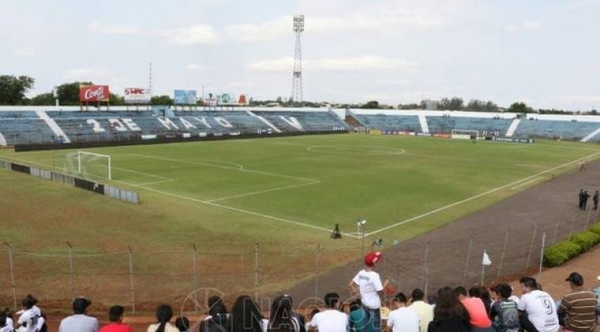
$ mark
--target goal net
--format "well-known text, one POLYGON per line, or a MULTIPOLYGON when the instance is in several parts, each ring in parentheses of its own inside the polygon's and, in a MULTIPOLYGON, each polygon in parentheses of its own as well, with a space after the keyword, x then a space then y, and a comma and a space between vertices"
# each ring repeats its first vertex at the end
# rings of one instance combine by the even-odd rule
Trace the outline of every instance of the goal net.
POLYGON ((477 130, 472 130, 456 129, 452 129, 451 133, 453 139, 471 139, 475 140, 480 138, 480 132, 477 130))
POLYGON ((65 169, 71 172, 79 174, 86 178, 90 178, 95 179, 99 178, 112 180, 112 172, 111 159, 110 155, 81 151, 77 151, 76 153, 72 153, 67 156, 66 161, 65 169))

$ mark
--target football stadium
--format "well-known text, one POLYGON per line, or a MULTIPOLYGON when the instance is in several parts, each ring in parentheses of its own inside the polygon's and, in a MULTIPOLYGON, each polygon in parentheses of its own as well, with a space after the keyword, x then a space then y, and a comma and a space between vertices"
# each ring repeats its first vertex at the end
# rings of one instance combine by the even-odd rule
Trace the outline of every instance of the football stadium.
POLYGON ((117 331, 178 332, 594 332, 600 322, 600 124, 597 56, 600 2, 588 0, 544 3, 449 1, 262 1, 106 1, 92 5, 66 0, 60 4, 36 1, 0 2, 0 200, 2 253, 0 257, 0 332, 113 332, 117 331))
MULTIPOLYGON (((538 116, 531 119, 510 114, 478 114, 444 111, 407 111, 316 109, 268 110, 193 110, 164 112, 123 110, 95 111, 38 109, 20 110, 2 110, 1 132, 9 148, 0 150, 7 189, 7 220, 19 220, 19 228, 6 227, 4 257, 2 279, 15 281, 3 287, 2 298, 9 304, 14 294, 31 292, 40 297, 67 300, 80 293, 99 299, 97 304, 124 303, 137 310, 148 309, 165 299, 178 303, 217 292, 230 300, 243 293, 263 299, 285 291, 305 300, 321 297, 333 287, 341 293, 346 292, 346 282, 360 265, 363 254, 381 250, 386 256, 382 273, 395 287, 435 289, 443 283, 476 283, 517 273, 540 264, 540 246, 549 246, 595 223, 597 211, 577 211, 571 199, 544 207, 545 220, 514 216, 506 210, 470 223, 473 227, 447 237, 432 236, 432 232, 537 188, 552 184, 568 174, 589 174, 600 151, 593 142, 600 126, 594 117, 538 116), (480 260, 484 251, 497 262, 482 274, 480 260), (430 235, 414 249, 411 241, 430 235), (338 224, 341 239, 330 236, 338 224), (414 250, 414 257, 401 257, 414 250)), ((573 198, 579 187, 562 195, 573 198)), ((523 203, 535 209, 535 201, 523 203)))

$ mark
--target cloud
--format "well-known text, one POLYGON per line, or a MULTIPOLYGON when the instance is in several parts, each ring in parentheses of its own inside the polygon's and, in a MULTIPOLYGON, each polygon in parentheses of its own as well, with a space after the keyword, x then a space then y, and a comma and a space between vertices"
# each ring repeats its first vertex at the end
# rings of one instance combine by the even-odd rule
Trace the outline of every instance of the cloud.
POLYGON ((63 75, 66 80, 73 81, 91 81, 100 84, 105 83, 109 81, 113 81, 116 79, 116 75, 111 71, 102 69, 86 68, 75 68, 70 70, 69 70, 63 75))
POLYGON ((255 86, 255 83, 251 81, 247 81, 249 82, 233 82, 228 85, 228 87, 233 88, 243 88, 255 86))
POLYGON ((388 85, 405 85, 410 84, 410 81, 405 79, 382 79, 376 81, 377 84, 388 85))
POLYGON ((184 28, 180 28, 172 29, 157 33, 161 36, 165 37, 171 43, 182 45, 206 45, 215 44, 218 40, 216 31, 211 25, 203 24, 195 25, 184 28))
POLYGON ((187 70, 192 71, 201 71, 206 69, 206 66, 201 65, 193 63, 191 63, 186 66, 186 68, 187 70))
POLYGON ((560 102, 565 103, 578 103, 582 104, 589 103, 600 103, 600 96, 598 95, 560 95, 558 96, 551 96, 550 99, 560 102))
POLYGON ((291 35, 292 31, 292 16, 285 16, 274 20, 268 21, 262 24, 236 24, 225 27, 224 34, 227 40, 244 43, 257 42, 271 40, 291 35))
POLYGON ((102 24, 96 21, 92 21, 87 27, 92 31, 106 34, 121 35, 141 35, 145 33, 145 32, 142 28, 134 26, 117 24, 102 24))
POLYGON ((510 32, 514 32, 529 31, 539 30, 543 27, 543 23, 541 21, 531 20, 526 20, 521 22, 512 24, 507 24, 505 27, 506 30, 510 32))
POLYGON ((307 32, 311 33, 315 33, 359 31, 389 31, 403 27, 432 28, 441 26, 446 23, 446 19, 438 15, 424 9, 402 9, 376 8, 372 10, 367 10, 361 9, 360 11, 348 12, 338 16, 325 16, 321 17, 307 18, 307 32))
MULTIPOLYGON (((385 70, 416 66, 417 64, 402 60, 382 57, 365 55, 365 56, 338 58, 326 58, 315 60, 303 60, 303 68, 308 70, 331 71, 350 71, 373 70, 385 70)), ((281 72, 282 71, 291 71, 293 68, 294 59, 291 57, 253 62, 248 64, 247 69, 263 71, 281 72)))
POLYGON ((21 57, 33 57, 37 55, 37 50, 32 46, 23 46, 25 47, 20 47, 12 49, 12 53, 14 56, 21 57))

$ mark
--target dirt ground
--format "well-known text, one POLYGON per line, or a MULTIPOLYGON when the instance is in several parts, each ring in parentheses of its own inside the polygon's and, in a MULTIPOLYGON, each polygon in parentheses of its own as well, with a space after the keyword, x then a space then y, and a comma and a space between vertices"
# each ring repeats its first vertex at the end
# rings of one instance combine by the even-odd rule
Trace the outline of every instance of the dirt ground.
MULTIPOLYGON (((571 234, 586 228, 600 216, 599 211, 580 211, 577 206, 577 194, 581 188, 592 192, 600 187, 600 163, 596 162, 587 165, 583 172, 578 169, 545 182, 526 191, 522 191, 499 203, 424 235, 384 249, 384 259, 378 269, 383 278, 389 279, 397 291, 409 292, 416 287, 424 288, 431 295, 443 286, 456 286, 460 284, 467 286, 480 285, 482 274, 485 278, 484 285, 490 285, 500 280, 514 282, 522 275, 532 275, 540 279, 544 289, 556 299, 560 299, 569 289, 565 279, 570 272, 576 271, 584 275, 586 288, 599 287, 600 283, 596 278, 600 273, 600 246, 560 267, 538 271, 542 245, 546 246, 566 238, 571 234), (490 256, 492 264, 483 271, 481 263, 484 248, 490 256)), ((327 292, 336 291, 343 297, 350 297, 347 284, 362 265, 360 260, 319 276, 318 280, 310 280, 286 291, 295 299, 295 304, 314 302, 314 296, 321 297, 327 292)), ((125 320, 133 325, 135 331, 145 331, 148 324, 153 321, 153 317, 129 317, 125 320)), ((51 331, 57 331, 61 317, 52 315, 49 319, 51 331)), ((104 313, 93 312, 104 324, 106 320, 104 313)))

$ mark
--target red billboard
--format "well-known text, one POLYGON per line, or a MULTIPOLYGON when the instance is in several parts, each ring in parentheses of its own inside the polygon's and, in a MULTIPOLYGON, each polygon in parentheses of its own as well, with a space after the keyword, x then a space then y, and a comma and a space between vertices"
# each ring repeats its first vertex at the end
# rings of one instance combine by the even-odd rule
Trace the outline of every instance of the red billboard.
POLYGON ((109 101, 109 85, 80 85, 79 90, 79 98, 80 102, 105 102, 109 101))

